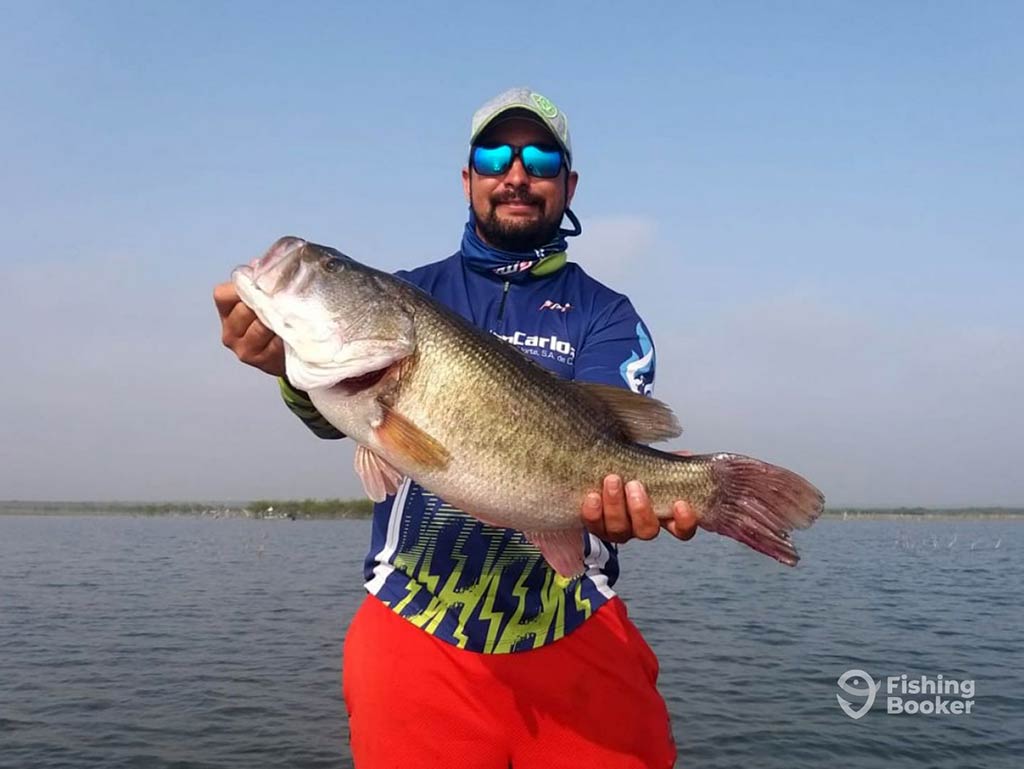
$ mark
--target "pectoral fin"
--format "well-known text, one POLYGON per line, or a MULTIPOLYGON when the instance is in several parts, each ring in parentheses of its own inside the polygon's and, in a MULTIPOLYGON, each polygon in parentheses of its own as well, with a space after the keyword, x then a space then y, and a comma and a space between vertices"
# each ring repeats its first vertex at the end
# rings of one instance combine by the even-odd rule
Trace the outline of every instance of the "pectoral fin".
POLYGON ((365 446, 359 445, 355 453, 354 466, 363 483, 367 496, 375 502, 382 502, 387 495, 396 493, 403 476, 391 465, 365 446))
POLYGON ((382 445, 389 451, 402 456, 425 469, 442 469, 446 467, 451 457, 443 445, 382 402, 378 401, 381 408, 381 423, 375 427, 375 435, 382 445))
POLYGON ((609 385, 581 382, 573 383, 588 396, 597 401, 610 412, 627 439, 641 443, 651 443, 677 437, 682 431, 678 421, 668 405, 660 401, 623 388, 609 385))
POLYGON ((581 529, 571 529, 554 531, 525 532, 526 538, 539 549, 547 562, 556 572, 564 577, 571 578, 582 574, 584 570, 583 533, 581 529))

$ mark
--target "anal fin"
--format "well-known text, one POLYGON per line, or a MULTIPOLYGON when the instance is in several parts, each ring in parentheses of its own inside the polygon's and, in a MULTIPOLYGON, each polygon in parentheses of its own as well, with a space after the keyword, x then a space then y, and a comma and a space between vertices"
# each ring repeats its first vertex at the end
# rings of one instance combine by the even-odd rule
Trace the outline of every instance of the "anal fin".
POLYGON ((584 570, 584 554, 583 533, 582 529, 567 529, 554 531, 524 532, 527 539, 539 549, 547 562, 557 573, 568 579, 582 574, 584 570))
POLYGON ((395 494, 402 479, 402 474, 387 462, 365 446, 359 445, 355 451, 354 467, 362 482, 368 497, 375 502, 382 502, 388 494, 395 494))

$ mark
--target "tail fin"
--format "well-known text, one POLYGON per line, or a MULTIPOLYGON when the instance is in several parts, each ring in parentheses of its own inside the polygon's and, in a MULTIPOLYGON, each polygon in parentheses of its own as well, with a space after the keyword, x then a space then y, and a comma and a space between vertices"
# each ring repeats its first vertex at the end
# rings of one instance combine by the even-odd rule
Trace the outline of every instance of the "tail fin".
POLYGON ((821 492, 796 473, 746 456, 731 454, 712 455, 711 470, 715 485, 715 491, 700 521, 700 527, 737 540, 787 565, 793 566, 800 560, 788 534, 795 528, 808 528, 817 518, 824 508, 824 498, 821 492))

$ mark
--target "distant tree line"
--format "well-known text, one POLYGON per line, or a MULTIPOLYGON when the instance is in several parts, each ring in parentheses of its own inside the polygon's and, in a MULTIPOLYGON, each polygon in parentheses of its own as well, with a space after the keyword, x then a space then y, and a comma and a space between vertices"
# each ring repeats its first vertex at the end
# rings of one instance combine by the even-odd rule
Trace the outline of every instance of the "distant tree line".
POLYGON ((158 503, 140 502, 56 501, 1 501, 0 506, 0 514, 71 515, 128 515, 151 516, 178 515, 202 515, 213 509, 223 509, 227 507, 222 503, 194 502, 162 502, 158 503))
POLYGON ((346 518, 364 518, 372 516, 373 503, 367 499, 327 499, 281 500, 259 499, 248 503, 230 502, 110 502, 76 501, 0 501, 0 515, 100 515, 224 517, 325 519, 346 518))
POLYGON ((824 515, 833 516, 940 516, 974 518, 981 517, 1001 517, 1024 516, 1024 509, 1008 507, 971 507, 949 508, 905 507, 881 507, 877 508, 827 508, 824 515))
POLYGON ((372 515, 373 501, 365 499, 324 499, 278 500, 263 499, 251 501, 249 508, 256 517, 288 517, 318 519, 353 518, 366 518, 372 515))

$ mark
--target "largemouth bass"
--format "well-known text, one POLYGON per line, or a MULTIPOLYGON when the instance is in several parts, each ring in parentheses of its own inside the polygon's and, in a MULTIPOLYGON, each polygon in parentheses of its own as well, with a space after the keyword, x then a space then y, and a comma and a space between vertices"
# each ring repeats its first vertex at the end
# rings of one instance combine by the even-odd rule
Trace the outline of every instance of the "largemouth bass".
POLYGON ((727 453, 679 457, 644 445, 679 435, 679 424, 666 404, 621 388, 562 380, 493 335, 478 328, 407 282, 359 263, 334 249, 287 236, 277 241, 264 256, 234 270, 232 278, 242 300, 285 342, 287 379, 307 393, 317 410, 333 425, 358 443, 354 465, 370 498, 380 502, 408 476, 449 503, 490 524, 522 531, 558 573, 570 577, 583 571, 583 529, 580 507, 587 492, 600 491, 603 478, 610 473, 643 482, 658 516, 669 519, 675 499, 687 500, 695 509, 700 527, 735 539, 786 564, 795 565, 798 559, 789 532, 811 525, 824 508, 822 493, 794 472, 749 457, 727 453))

